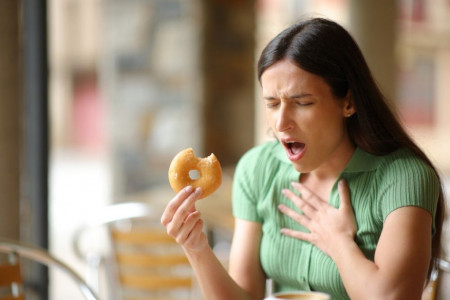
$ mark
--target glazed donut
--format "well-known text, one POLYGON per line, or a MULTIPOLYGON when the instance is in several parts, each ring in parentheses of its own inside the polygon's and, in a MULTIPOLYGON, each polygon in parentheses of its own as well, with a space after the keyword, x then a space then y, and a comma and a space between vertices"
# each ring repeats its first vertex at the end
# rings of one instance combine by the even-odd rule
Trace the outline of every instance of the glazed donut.
POLYGON ((202 194, 200 198, 205 198, 214 192, 222 183, 222 170, 219 162, 215 155, 213 154, 205 158, 198 158, 195 156, 192 148, 187 148, 178 153, 173 159, 170 165, 168 175, 170 185, 175 192, 179 192, 183 187, 190 185, 195 188, 200 187, 202 188, 202 194), (191 178, 190 173, 193 169, 199 172, 199 178, 195 179, 191 178))

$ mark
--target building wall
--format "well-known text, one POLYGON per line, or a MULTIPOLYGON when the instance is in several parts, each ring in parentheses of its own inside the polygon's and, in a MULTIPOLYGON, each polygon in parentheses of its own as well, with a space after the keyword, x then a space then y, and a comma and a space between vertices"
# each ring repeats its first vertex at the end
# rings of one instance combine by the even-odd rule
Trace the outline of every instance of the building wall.
POLYGON ((447 81, 450 76, 450 24, 448 20, 450 16, 450 2, 445 0, 432 0, 410 1, 405 0, 399 2, 398 15, 398 25, 397 62, 398 66, 397 75, 399 79, 398 98, 399 110, 406 126, 413 136, 431 158, 438 168, 446 177, 450 177, 450 140, 448 132, 450 131, 450 86, 447 81))
POLYGON ((19 25, 19 8, 22 1, 14 0, 5 0, 0 2, 0 51, 0 96, 1 100, 0 117, 0 189, 1 193, 0 208, 0 236, 15 239, 19 238, 20 231, 19 212, 20 208, 19 204, 20 194, 20 168, 21 110, 21 87, 20 72, 21 68, 20 57, 21 52, 19 38, 20 34, 19 25))

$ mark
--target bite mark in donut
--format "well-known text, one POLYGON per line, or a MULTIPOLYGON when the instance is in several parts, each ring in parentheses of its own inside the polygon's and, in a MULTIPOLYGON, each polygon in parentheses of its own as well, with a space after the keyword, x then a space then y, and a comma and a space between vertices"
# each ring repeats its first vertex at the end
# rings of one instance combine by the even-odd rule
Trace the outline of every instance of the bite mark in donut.
POLYGON ((222 170, 219 162, 215 155, 213 154, 205 158, 199 158, 195 156, 192 148, 188 148, 179 152, 173 159, 170 165, 168 175, 170 185, 175 192, 179 192, 183 187, 190 185, 195 188, 200 187, 202 188, 202 194, 200 198, 205 198, 214 192, 222 183, 222 170), (189 173, 193 170, 198 171, 199 177, 195 179, 191 178, 189 173))

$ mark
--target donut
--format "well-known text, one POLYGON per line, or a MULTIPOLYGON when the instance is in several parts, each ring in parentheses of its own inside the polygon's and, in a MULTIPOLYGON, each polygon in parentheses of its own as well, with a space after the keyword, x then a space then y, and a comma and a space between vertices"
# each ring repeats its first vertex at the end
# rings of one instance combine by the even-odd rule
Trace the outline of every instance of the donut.
POLYGON ((219 161, 213 153, 209 156, 205 158, 199 158, 195 156, 192 148, 188 148, 179 152, 171 161, 168 173, 169 182, 172 188, 175 192, 179 192, 183 187, 190 185, 194 187, 194 188, 201 187, 202 191, 202 194, 200 198, 205 198, 214 192, 222 183, 222 170, 219 161), (189 172, 195 170, 199 172, 199 177, 195 179, 192 179, 189 172))

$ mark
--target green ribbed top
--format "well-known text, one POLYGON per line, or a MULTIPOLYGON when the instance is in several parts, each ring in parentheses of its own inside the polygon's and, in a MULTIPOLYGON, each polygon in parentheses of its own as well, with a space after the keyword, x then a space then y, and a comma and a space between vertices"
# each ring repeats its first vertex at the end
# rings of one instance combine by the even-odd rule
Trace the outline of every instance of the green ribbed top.
MULTIPOLYGON (((306 229, 278 211, 277 207, 281 203, 297 210, 289 199, 283 197, 280 190, 291 187, 290 183, 299 180, 300 176, 287 158, 283 147, 277 142, 267 142, 248 151, 240 160, 236 169, 233 186, 233 214, 237 218, 261 223, 263 235, 260 250, 260 260, 267 277, 273 279, 276 291, 301 290, 316 290, 329 293, 333 299, 349 299, 346 292, 336 266, 332 260, 317 248, 309 243, 284 236, 280 233, 280 229, 286 227, 306 231, 306 229)), ((374 156, 357 147, 347 166, 334 185, 328 203, 339 208, 339 197, 337 189, 337 181, 341 178, 345 178, 350 188, 352 203, 358 227, 356 242, 367 258, 373 260, 376 246, 385 220, 389 213, 400 207, 409 206, 418 206, 430 212, 434 218, 438 200, 439 182, 436 174, 430 167, 407 150, 402 149, 385 156, 374 156)))

